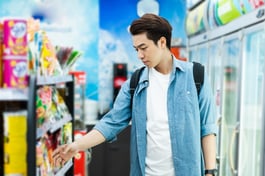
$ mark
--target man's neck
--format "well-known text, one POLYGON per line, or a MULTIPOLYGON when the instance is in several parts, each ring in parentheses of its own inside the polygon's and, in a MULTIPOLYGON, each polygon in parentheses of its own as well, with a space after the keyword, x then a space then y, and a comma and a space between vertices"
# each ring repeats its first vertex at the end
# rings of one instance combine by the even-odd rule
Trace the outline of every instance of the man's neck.
POLYGON ((163 74, 167 74, 171 72, 172 68, 173 61, 173 57, 171 53, 167 53, 169 54, 166 54, 162 60, 162 62, 154 68, 157 70, 157 71, 163 74))

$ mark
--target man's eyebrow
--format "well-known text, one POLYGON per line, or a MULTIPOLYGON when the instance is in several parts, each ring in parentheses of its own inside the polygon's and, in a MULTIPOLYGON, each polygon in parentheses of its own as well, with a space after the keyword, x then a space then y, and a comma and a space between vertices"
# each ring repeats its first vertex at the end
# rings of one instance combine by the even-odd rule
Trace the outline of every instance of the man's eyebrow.
POLYGON ((146 45, 147 44, 142 43, 142 44, 137 45, 139 46, 132 46, 135 48, 139 48, 146 45))

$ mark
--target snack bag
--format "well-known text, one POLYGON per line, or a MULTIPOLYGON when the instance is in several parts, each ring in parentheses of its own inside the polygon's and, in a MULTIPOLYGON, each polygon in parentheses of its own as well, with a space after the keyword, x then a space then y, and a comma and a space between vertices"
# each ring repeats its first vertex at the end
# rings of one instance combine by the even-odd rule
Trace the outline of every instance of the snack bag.
POLYGON ((37 94, 36 109, 37 124, 37 128, 41 128, 44 123, 48 121, 47 113, 50 109, 52 104, 52 88, 48 86, 43 86, 37 90, 37 94))
POLYGON ((18 57, 13 58, 11 57, 9 58, 3 58, 2 62, 3 66, 3 87, 7 88, 11 87, 20 88, 26 88, 28 85, 28 80, 27 63, 27 59, 26 57, 16 58, 18 57))
POLYGON ((29 18, 27 21, 27 29, 28 37, 28 41, 33 41, 35 33, 40 30, 40 20, 37 20, 33 18, 29 18))
POLYGON ((4 23, 0 22, 0 87, 2 87, 2 74, 3 76, 2 71, 2 66, 3 52, 3 24, 4 23))
POLYGON ((56 51, 55 49, 48 38, 48 37, 45 32, 42 32, 42 44, 40 56, 41 72, 42 75, 47 76, 52 76, 61 75, 62 73, 62 71, 57 58, 56 55, 56 51))
POLYGON ((40 54, 42 46, 42 32, 40 31, 36 32, 35 32, 32 40, 30 42, 29 40, 28 49, 28 65, 29 73, 35 74, 37 75, 41 75, 40 72, 40 54))
POLYGON ((4 46, 3 51, 3 55, 8 56, 27 56, 27 21, 23 19, 5 19, 3 22, 3 44, 4 46))

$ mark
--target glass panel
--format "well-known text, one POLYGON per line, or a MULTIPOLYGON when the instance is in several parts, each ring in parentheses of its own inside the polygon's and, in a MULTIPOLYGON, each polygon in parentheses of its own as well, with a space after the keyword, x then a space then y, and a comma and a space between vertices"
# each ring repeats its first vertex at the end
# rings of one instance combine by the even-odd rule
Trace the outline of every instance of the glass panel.
POLYGON ((220 53, 220 42, 214 42, 209 45, 209 76, 213 92, 215 96, 216 100, 216 104, 219 108, 220 106, 220 92, 221 86, 222 68, 222 62, 220 53))
POLYGON ((262 117, 262 107, 265 107, 262 103, 263 99, 264 65, 264 51, 265 39, 263 30, 259 30, 259 31, 248 33, 244 39, 243 67, 242 88, 241 111, 240 127, 239 164, 239 170, 238 174, 241 176, 261 176, 261 166, 264 167, 261 163, 262 155, 261 157, 262 145, 262 117))
POLYGON ((196 60, 205 66, 206 70, 207 71, 208 71, 207 68, 207 64, 208 58, 207 60, 208 54, 208 49, 206 44, 202 45, 200 45, 198 49, 198 53, 197 58, 196 60))
MULTIPOLYGON (((218 127, 220 127, 221 105, 221 96, 222 70, 222 61, 221 57, 220 44, 221 46, 220 40, 212 42, 211 42, 209 46, 209 76, 211 83, 212 88, 216 106, 217 109, 216 114, 217 112, 216 116, 218 120, 218 127)), ((221 141, 220 135, 218 135, 217 144, 217 155, 219 159, 220 153, 220 139, 221 141)), ((220 132, 220 128, 219 129, 219 134, 220 132)))
POLYGON ((206 67, 207 65, 207 51, 208 49, 206 44, 202 44, 204 45, 199 45, 195 47, 190 48, 189 51, 189 59, 190 61, 194 61, 202 63, 204 66, 205 64, 205 68, 208 68, 206 67))
POLYGON ((193 48, 189 48, 189 59, 188 57, 189 61, 193 61, 197 59, 194 58, 197 58, 197 51, 195 47, 191 47, 193 48))
POLYGON ((237 153, 236 154, 237 148, 237 133, 236 129, 238 122, 238 101, 239 79, 239 61, 241 51, 240 50, 240 46, 241 42, 238 38, 234 38, 224 42, 224 46, 222 48, 222 56, 224 64, 223 71, 222 108, 221 131, 221 135, 220 158, 220 166, 219 171, 221 176, 233 176, 237 167, 236 163, 237 153))

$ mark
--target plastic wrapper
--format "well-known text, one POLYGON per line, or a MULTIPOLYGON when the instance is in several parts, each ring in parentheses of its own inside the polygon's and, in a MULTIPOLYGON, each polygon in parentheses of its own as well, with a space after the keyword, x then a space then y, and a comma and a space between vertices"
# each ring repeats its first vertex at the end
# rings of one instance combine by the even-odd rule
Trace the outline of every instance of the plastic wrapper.
POLYGON ((56 51, 55 49, 48 38, 48 37, 45 32, 42 32, 42 43, 40 55, 40 61, 41 71, 41 75, 48 76, 52 76, 61 75, 62 73, 62 71, 59 63, 56 56, 56 51))
POLYGON ((27 21, 23 19, 4 19, 3 22, 3 43, 4 47, 3 54, 5 56, 27 56, 27 21))
POLYGON ((8 88, 12 87, 15 88, 26 88, 28 85, 29 78, 28 78, 27 59, 26 57, 17 58, 17 57, 10 56, 7 60, 7 58, 4 58, 2 62, 3 66, 3 87, 8 88))

